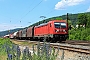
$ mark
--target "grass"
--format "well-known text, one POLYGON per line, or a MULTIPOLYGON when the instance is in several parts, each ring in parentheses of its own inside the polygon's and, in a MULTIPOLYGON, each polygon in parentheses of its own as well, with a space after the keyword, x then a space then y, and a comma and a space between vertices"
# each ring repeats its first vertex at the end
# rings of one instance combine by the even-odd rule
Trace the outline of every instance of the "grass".
POLYGON ((6 43, 10 44, 8 43, 12 43, 8 40, 10 39, 6 39, 0 38, 0 60, 7 60, 7 53, 5 51, 4 44, 6 43))
POLYGON ((3 48, 0 52, 0 60, 7 60, 7 54, 3 48))

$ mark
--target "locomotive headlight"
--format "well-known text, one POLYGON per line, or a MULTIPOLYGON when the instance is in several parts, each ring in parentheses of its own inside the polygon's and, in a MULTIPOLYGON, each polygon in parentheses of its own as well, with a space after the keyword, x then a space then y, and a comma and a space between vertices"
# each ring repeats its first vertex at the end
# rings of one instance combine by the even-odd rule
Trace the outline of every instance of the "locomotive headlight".
POLYGON ((59 30, 56 31, 59 32, 59 30))
POLYGON ((63 30, 63 32, 66 32, 66 30, 63 30))
POLYGON ((55 32, 59 32, 59 30, 55 30, 55 32))

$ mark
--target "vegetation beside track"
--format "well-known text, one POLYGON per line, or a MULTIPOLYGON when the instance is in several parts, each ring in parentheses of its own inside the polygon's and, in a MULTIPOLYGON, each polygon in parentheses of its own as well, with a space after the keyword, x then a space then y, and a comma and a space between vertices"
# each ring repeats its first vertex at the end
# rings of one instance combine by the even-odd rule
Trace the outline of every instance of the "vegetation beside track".
POLYGON ((79 28, 77 29, 73 29, 69 30, 69 40, 79 40, 90 41, 90 28, 79 28))
POLYGON ((10 40, 11 39, 6 39, 0 38, 0 60, 6 60, 7 59, 7 55, 5 47, 5 44, 9 45, 10 47, 12 43, 10 40))

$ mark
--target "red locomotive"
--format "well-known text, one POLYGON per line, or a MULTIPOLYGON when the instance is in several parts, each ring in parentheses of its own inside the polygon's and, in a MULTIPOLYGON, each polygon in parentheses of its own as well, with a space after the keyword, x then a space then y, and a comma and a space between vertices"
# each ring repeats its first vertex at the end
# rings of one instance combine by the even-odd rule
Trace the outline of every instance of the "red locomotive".
POLYGON ((66 21, 67 20, 51 20, 53 21, 49 21, 49 22, 42 25, 36 26, 34 28, 34 37, 41 38, 42 38, 46 37, 47 39, 47 41, 53 40, 54 41, 58 40, 63 41, 61 40, 66 40, 68 36, 68 25, 66 21))
POLYGON ((29 28, 18 31, 16 35, 16 38, 23 39, 28 39, 32 40, 36 39, 39 40, 43 40, 44 37, 48 38, 45 40, 49 41, 53 41, 56 42, 57 40, 61 41, 65 41, 68 37, 68 25, 66 20, 53 20, 51 21, 50 21, 46 23, 42 24, 38 26, 30 27, 29 28))

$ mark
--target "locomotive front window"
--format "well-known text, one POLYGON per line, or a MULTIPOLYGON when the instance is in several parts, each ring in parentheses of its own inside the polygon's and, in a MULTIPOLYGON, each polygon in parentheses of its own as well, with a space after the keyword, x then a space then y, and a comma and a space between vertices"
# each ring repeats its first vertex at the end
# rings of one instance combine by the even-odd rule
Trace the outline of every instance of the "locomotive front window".
POLYGON ((56 28, 66 28, 66 23, 62 22, 56 22, 54 23, 55 27, 56 28))

